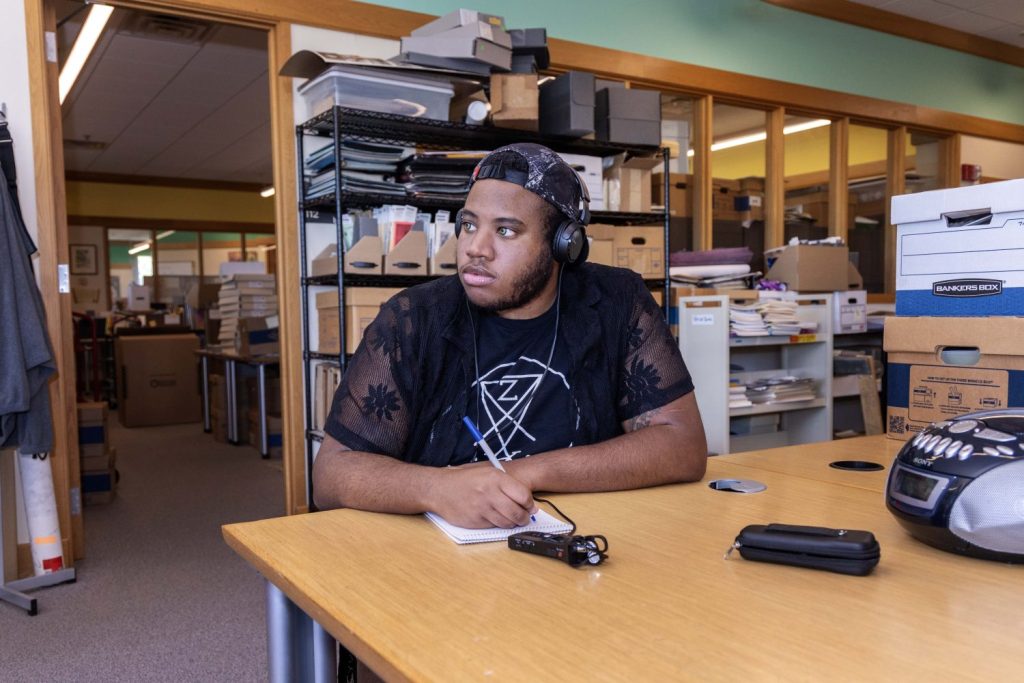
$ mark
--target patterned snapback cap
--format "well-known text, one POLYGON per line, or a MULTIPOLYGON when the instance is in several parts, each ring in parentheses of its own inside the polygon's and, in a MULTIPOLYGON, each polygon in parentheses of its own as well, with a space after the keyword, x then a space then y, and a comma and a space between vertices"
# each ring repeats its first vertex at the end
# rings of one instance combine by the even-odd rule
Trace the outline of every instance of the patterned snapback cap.
POLYGON ((585 225, 589 222, 589 195, 585 185, 573 168, 551 149, 535 143, 516 143, 496 149, 479 162, 472 175, 472 182, 483 179, 502 179, 519 185, 550 203, 566 216, 585 225), (501 158, 510 153, 517 155, 524 161, 529 169, 526 173, 507 167, 501 158))

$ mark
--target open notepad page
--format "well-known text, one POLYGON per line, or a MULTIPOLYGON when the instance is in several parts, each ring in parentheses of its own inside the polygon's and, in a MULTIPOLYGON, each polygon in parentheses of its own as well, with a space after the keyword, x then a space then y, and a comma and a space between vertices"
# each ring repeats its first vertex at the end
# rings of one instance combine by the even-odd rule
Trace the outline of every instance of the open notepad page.
POLYGON ((543 510, 539 510, 535 515, 536 521, 527 525, 508 529, 496 527, 492 528, 472 529, 456 526, 451 524, 435 513, 428 512, 424 515, 442 530, 447 535, 458 544, 478 543, 504 540, 512 534, 529 531, 557 534, 569 533, 573 528, 570 524, 559 520, 543 510))

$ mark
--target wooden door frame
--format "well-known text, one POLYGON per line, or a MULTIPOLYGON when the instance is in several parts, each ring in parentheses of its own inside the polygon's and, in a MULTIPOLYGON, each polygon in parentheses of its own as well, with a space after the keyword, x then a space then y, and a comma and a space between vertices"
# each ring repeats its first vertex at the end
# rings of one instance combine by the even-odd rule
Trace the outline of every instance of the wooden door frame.
MULTIPOLYGON (((62 144, 61 108, 57 91, 57 64, 46 61, 45 32, 55 29, 55 16, 50 0, 25 0, 37 204, 40 282, 59 375, 51 387, 55 441, 53 457, 54 483, 67 563, 85 555, 80 510, 81 491, 77 437, 75 366, 70 296, 58 293, 57 264, 68 264, 68 228, 62 144)), ((215 11, 177 0, 149 2, 109 2, 116 7, 165 12, 267 31, 268 72, 271 107, 271 137, 275 198, 275 231, 280 283, 298 282, 297 206, 294 141, 292 79, 277 76, 280 67, 291 54, 291 23, 252 11, 215 11)), ((307 511, 305 433, 287 426, 305 424, 300 340, 301 304, 297 287, 279 287, 281 327, 296 334, 282 334, 281 375, 283 396, 285 508, 289 514, 307 511)))

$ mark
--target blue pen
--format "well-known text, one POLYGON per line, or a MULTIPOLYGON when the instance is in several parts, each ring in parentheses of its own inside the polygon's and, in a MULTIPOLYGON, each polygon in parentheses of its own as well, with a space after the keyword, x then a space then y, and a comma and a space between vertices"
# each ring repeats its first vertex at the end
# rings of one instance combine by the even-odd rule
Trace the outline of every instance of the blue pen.
MULTIPOLYGON (((492 465, 500 471, 505 472, 505 469, 485 440, 483 436, 469 416, 464 416, 463 421, 471 433, 472 436, 475 440, 475 444, 479 446, 483 451, 492 465)), ((532 522, 536 522, 536 517, 531 514, 530 518, 532 522)))

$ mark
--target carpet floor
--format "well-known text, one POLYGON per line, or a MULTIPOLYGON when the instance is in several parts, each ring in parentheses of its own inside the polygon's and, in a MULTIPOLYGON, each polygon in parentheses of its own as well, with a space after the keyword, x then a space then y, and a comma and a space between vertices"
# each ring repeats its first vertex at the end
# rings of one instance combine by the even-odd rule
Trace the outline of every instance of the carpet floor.
POLYGON ((39 614, 33 617, 7 603, 0 603, 0 679, 6 681, 262 681, 267 679, 264 594, 262 578, 222 541, 221 524, 284 515, 284 487, 280 459, 262 460, 254 447, 219 444, 197 424, 131 429, 120 428, 111 418, 111 436, 121 480, 112 503, 84 507, 86 558, 77 563, 77 582, 33 591, 39 603, 39 614))

